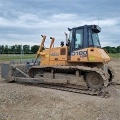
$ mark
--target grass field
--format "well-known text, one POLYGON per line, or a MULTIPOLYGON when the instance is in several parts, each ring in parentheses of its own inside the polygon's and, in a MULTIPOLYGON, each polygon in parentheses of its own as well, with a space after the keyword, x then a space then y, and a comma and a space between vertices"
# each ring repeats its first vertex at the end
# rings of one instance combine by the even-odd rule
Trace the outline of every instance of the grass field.
POLYGON ((120 58, 120 53, 116 53, 118 54, 111 54, 109 55, 113 58, 120 58))
POLYGON ((0 54, 0 60, 5 61, 7 61, 19 59, 30 59, 35 58, 35 54, 21 54, 23 55, 19 54, 0 54))
MULTIPOLYGON (((5 61, 7 61, 19 59, 32 59, 33 58, 34 59, 35 58, 35 54, 26 54, 20 55, 22 54, 0 54, 0 60, 5 61)), ((120 54, 111 54, 109 55, 113 58, 120 58, 120 54)))

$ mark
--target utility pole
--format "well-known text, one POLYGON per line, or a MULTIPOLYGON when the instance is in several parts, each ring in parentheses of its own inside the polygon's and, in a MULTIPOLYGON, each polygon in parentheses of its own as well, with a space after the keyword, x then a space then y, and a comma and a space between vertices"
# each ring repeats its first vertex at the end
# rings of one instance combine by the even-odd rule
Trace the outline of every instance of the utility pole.
POLYGON ((22 44, 21 46, 21 61, 22 59, 22 44))

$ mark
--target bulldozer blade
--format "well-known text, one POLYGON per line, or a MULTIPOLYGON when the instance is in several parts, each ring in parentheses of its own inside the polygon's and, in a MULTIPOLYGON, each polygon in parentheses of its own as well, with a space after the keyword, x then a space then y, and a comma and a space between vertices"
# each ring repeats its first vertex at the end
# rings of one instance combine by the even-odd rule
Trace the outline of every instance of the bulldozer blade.
POLYGON ((12 72, 11 73, 11 68, 10 64, 4 63, 2 63, 1 66, 1 77, 7 81, 8 82, 14 81, 13 80, 13 78, 11 74, 12 72))
POLYGON ((28 64, 14 64, 8 63, 5 63, 1 64, 1 77, 7 81, 7 82, 11 82, 15 80, 15 77, 29 77, 27 74, 27 70, 29 69, 30 65, 28 64))

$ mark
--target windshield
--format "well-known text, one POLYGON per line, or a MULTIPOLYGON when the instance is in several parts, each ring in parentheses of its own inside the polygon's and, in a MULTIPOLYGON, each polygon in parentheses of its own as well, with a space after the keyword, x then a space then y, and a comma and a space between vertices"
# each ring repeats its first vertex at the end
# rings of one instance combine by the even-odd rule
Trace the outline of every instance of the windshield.
POLYGON ((93 32, 92 35, 93 42, 94 46, 96 46, 100 47, 101 46, 99 40, 98 34, 93 32))

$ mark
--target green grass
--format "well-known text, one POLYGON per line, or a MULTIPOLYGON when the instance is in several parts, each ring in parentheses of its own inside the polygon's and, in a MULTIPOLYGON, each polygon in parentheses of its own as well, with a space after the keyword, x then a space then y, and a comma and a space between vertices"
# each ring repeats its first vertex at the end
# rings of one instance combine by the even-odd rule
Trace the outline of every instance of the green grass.
POLYGON ((116 54, 111 53, 110 56, 110 57, 115 58, 120 58, 120 53, 114 53, 116 54))
MULTIPOLYGON (((15 60, 20 59, 34 59, 35 58, 35 54, 23 54, 21 57, 21 54, 0 54, 0 60, 5 61, 15 60)), ((109 55, 113 58, 120 58, 120 53, 116 54, 111 54, 109 55)))
POLYGON ((22 54, 24 55, 18 54, 0 54, 0 60, 5 61, 7 61, 19 59, 30 59, 35 58, 35 54, 22 54))

